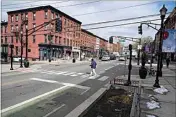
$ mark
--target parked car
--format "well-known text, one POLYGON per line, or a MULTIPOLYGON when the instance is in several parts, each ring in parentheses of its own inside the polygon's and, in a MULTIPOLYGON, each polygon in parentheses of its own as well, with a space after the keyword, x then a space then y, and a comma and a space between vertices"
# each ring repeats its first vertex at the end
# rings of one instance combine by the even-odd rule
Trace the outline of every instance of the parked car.
POLYGON ((110 56, 108 55, 104 55, 101 60, 104 61, 109 61, 110 60, 110 56))
POLYGON ((125 61, 125 57, 124 56, 120 56, 119 59, 119 61, 125 61))
POLYGON ((116 56, 113 54, 110 55, 110 60, 116 60, 116 56))

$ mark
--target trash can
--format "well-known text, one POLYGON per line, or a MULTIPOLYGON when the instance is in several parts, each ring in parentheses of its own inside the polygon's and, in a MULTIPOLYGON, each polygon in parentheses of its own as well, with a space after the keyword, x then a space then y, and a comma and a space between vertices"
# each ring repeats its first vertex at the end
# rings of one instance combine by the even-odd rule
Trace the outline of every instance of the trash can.
POLYGON ((74 57, 72 61, 74 64, 76 61, 76 59, 74 57))

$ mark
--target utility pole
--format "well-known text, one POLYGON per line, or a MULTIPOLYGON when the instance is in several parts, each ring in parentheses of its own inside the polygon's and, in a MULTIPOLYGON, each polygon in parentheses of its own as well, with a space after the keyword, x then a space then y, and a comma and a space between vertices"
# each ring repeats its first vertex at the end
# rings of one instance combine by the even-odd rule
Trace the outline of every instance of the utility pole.
MULTIPOLYGON (((141 48, 138 48, 138 61, 137 65, 139 65, 140 59, 140 52, 141 48)), ((139 39, 139 46, 141 46, 141 39, 139 39)), ((141 37, 142 39, 142 36, 141 37)))

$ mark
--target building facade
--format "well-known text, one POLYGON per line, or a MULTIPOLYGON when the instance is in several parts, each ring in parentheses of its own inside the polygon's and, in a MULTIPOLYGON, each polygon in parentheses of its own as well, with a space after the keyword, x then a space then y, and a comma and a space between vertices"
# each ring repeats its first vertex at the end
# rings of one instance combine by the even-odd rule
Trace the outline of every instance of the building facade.
POLYGON ((1 44, 2 56, 6 57, 6 56, 10 55, 9 43, 13 43, 14 46, 13 51, 13 56, 20 57, 21 55, 21 41, 22 43, 22 53, 24 59, 26 56, 26 49, 27 51, 29 60, 47 60, 51 57, 54 61, 59 58, 69 59, 70 57, 80 59, 82 58, 96 56, 103 52, 107 52, 108 41, 107 40, 97 36, 90 32, 81 28, 81 22, 75 19, 61 11, 49 5, 47 6, 43 6, 31 8, 12 11, 7 12, 8 16, 8 22, 1 22, 1 44), (61 32, 56 32, 55 28, 56 24, 56 19, 61 20, 62 30, 61 32), (28 38, 28 51, 26 48, 26 38, 28 38))

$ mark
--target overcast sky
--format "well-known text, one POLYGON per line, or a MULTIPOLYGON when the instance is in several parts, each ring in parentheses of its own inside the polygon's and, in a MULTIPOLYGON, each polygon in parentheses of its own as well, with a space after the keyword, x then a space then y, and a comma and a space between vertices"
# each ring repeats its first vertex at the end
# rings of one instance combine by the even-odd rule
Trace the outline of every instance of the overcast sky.
MULTIPOLYGON (((172 11, 176 4, 176 2, 174 1, 152 1, 154 0, 146 1, 117 1, 113 0, 109 1, 101 0, 92 0, 70 1, 66 0, 60 1, 41 1, 37 0, 29 1, 24 1, 2 0, 1 5, 1 10, 2 16, 1 20, 6 20, 7 22, 7 11, 11 11, 24 8, 35 7, 41 5, 45 6, 46 5, 50 5, 60 10, 73 17, 82 22, 83 25, 98 22, 113 20, 117 20, 136 17, 150 15, 155 14, 159 14, 159 10, 160 10, 163 4, 165 4, 165 5, 168 10, 168 13, 172 11), (134 5, 139 5, 139 6, 129 8, 129 6, 136 6, 134 5), (82 5, 70 6, 68 5, 74 5, 76 4, 80 4, 82 5), (107 12, 99 12, 100 11, 105 11, 108 10, 107 12), (79 15, 81 14, 85 14, 87 15, 79 15), (94 12, 98 12, 100 13, 93 13, 94 12), (92 13, 93 14, 87 14, 88 13, 92 13), (145 5, 141 5, 142 4, 147 4, 145 5), (86 4, 83 3, 88 3, 86 4)), ((138 26, 141 24, 134 24, 132 25, 120 26, 116 27, 104 28, 100 29, 90 30, 89 31, 97 35, 106 39, 107 39, 111 36, 118 36, 137 37, 141 37, 138 33, 138 26)), ((123 21, 112 23, 97 25, 86 26, 82 26, 82 28, 87 29, 89 29, 95 27, 113 25, 122 24, 126 23, 142 21, 155 19, 159 19, 161 17, 159 16, 155 17, 152 17, 133 20, 125 21, 123 21)), ((153 39, 156 32, 155 30, 143 25, 143 36, 151 36, 153 39)), ((160 24, 160 20, 156 21, 152 22, 155 23, 160 24)), ((125 45, 130 43, 131 42, 126 42, 125 45)), ((155 28, 159 28, 158 26, 155 28)))

